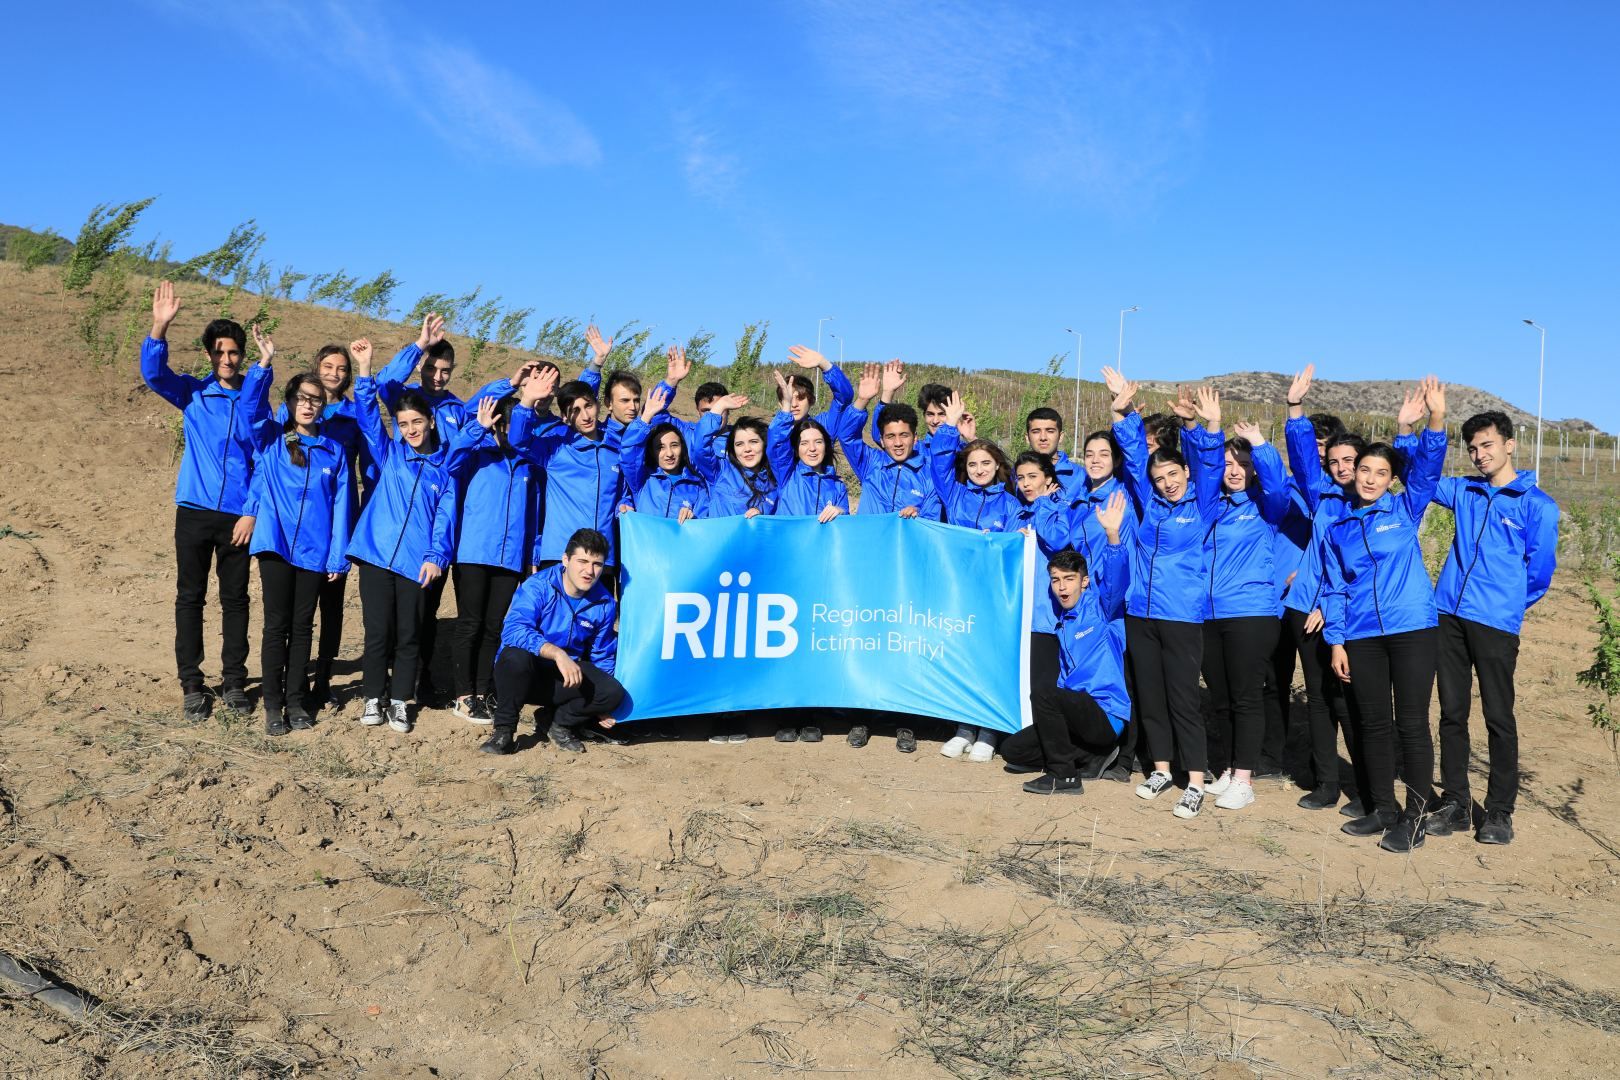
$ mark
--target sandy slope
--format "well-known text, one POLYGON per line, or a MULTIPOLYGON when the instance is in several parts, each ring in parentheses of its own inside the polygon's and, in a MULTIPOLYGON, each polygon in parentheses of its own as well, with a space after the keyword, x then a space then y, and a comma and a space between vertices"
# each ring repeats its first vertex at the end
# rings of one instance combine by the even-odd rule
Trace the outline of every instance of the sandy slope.
MULTIPOLYGON (((1562 578, 1528 623, 1519 679, 1526 776, 1514 847, 1494 850, 1454 836, 1400 859, 1337 833, 1338 817, 1298 810, 1283 785, 1266 785, 1252 810, 1181 823, 1120 785, 1094 783, 1078 801, 1026 798, 998 767, 941 760, 935 742, 904 758, 881 736, 868 748, 653 742, 567 759, 542 746, 496 762, 473 753, 481 734, 445 713, 427 715, 411 737, 358 728, 353 700, 311 733, 268 743, 252 720, 180 724, 172 673, 171 410, 125 370, 87 370, 68 349, 70 316, 47 277, 24 278, 0 266, 0 368, 17 428, 0 505, 0 549, 0 950, 27 957, 115 1007, 83 1031, 28 1003, 0 999, 0 1076, 271 1075, 299 1066, 322 1075, 721 1077, 808 1071, 884 1076, 1612 1074, 1620 1029, 1620 822, 1607 746, 1589 729, 1572 673, 1587 662, 1592 637, 1575 582, 1562 578)), ((278 336, 286 348, 355 334, 359 319, 298 311, 278 336)), ((358 656, 358 607, 351 605, 348 655, 358 656)))

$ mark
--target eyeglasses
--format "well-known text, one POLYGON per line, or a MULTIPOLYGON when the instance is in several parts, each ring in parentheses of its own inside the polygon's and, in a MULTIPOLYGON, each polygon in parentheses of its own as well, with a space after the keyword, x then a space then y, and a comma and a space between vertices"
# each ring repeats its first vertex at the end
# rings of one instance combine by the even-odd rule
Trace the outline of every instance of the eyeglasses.
POLYGON ((317 397, 310 395, 300 393, 295 395, 295 401, 297 405, 302 405, 317 408, 324 406, 325 402, 323 398, 317 397))

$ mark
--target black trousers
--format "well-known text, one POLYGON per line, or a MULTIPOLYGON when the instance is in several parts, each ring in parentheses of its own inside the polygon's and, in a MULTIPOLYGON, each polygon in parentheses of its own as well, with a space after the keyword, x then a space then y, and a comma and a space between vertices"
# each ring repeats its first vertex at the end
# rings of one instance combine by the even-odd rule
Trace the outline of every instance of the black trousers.
POLYGON ((457 606, 456 635, 453 651, 455 663, 455 692, 458 697, 474 694, 486 695, 492 685, 494 658, 499 644, 504 621, 513 596, 523 577, 520 572, 490 565, 457 563, 452 569, 457 606))
POLYGON ((1515 713, 1515 671, 1520 637, 1499 629, 1447 614, 1440 614, 1437 677, 1439 705, 1440 773, 1444 792, 1470 804, 1468 768, 1471 748, 1468 730, 1474 674, 1476 670, 1487 737, 1489 772, 1485 811, 1514 812, 1519 783, 1518 742, 1515 713))
POLYGON ((319 637, 316 653, 318 660, 329 667, 341 651, 345 596, 348 575, 344 574, 331 581, 322 580, 318 605, 319 621, 319 637))
POLYGON ((1369 783, 1361 795, 1380 811, 1399 811, 1394 789, 1397 766, 1407 789, 1407 812, 1422 813, 1433 801, 1434 746, 1429 724, 1429 708, 1435 680, 1438 640, 1436 627, 1346 642, 1345 647, 1350 661, 1350 687, 1359 724, 1359 741, 1369 783))
POLYGON ((1290 618, 1293 613, 1286 609, 1278 621, 1278 633, 1262 691, 1262 699, 1265 711, 1265 726, 1260 755, 1261 771, 1280 771, 1291 777, 1302 778, 1309 774, 1311 765, 1311 737, 1308 708, 1297 708, 1293 700, 1293 678, 1301 663, 1299 655, 1304 615, 1297 620, 1290 618))
POLYGON ((325 574, 296 567, 278 556, 266 553, 258 557, 262 590, 263 628, 261 641, 262 695, 266 708, 275 711, 289 704, 302 705, 305 670, 312 648, 314 618, 325 574))
POLYGON ((1167 761, 1194 772, 1205 769, 1208 757, 1199 686, 1204 639, 1202 625, 1126 615, 1127 654, 1134 672, 1139 715, 1153 760, 1167 761))
POLYGON ((358 562, 364 631, 364 651, 362 661, 363 693, 366 698, 409 700, 415 694, 419 649, 419 628, 423 605, 421 595, 424 591, 417 581, 365 562, 358 562))
POLYGON ((201 666, 205 653, 203 639, 204 613, 211 565, 217 569, 223 628, 221 653, 222 681, 226 688, 241 688, 247 679, 249 608, 248 587, 250 560, 247 546, 232 545, 231 537, 238 515, 178 506, 175 524, 177 579, 175 607, 175 652, 179 678, 184 692, 203 691, 205 684, 201 666))
POLYGON ((438 612, 449 575, 441 574, 430 586, 417 588, 418 605, 419 609, 417 621, 417 664, 415 670, 417 684, 407 688, 406 693, 414 692, 419 685, 423 690, 434 686, 431 670, 437 647, 438 612))
POLYGON ((1029 635, 1029 681, 1032 707, 1037 693, 1044 687, 1056 685, 1060 674, 1060 644, 1055 634, 1031 631, 1029 635))
POLYGON ((1212 698, 1212 714, 1208 735, 1210 771, 1217 775, 1229 768, 1255 770, 1259 764, 1265 725, 1265 714, 1262 689, 1279 629, 1279 620, 1272 616, 1216 618, 1204 623, 1203 677, 1212 698))
POLYGON ((1284 636, 1297 642, 1297 653, 1306 688, 1308 726, 1309 770, 1313 788, 1336 787, 1360 792, 1364 778, 1353 772, 1343 773, 1338 755, 1339 731, 1343 731, 1345 746, 1352 762, 1358 764, 1362 761, 1346 688, 1331 671, 1331 649, 1319 631, 1308 636, 1303 633, 1307 613, 1286 609, 1284 615, 1284 636))
POLYGON ((502 650, 495 664, 495 683, 497 698, 493 727, 499 731, 515 732, 522 707, 527 703, 548 706, 551 710, 551 722, 561 726, 576 729, 596 717, 608 714, 620 704, 625 690, 612 675, 587 662, 579 661, 582 677, 580 685, 567 688, 556 663, 519 648, 508 647, 502 650))
POLYGON ((1003 739, 999 747, 1004 760, 1011 764, 1043 768, 1051 774, 1064 777, 1078 776, 1080 752, 1105 756, 1120 739, 1103 709, 1087 693, 1065 689, 1052 684, 1044 684, 1032 692, 1033 725, 1003 739))

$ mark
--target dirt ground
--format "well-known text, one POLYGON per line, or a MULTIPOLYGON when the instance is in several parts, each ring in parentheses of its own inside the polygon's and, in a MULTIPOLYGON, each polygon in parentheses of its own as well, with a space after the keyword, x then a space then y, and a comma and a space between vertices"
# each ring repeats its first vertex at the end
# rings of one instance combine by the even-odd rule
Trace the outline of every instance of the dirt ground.
MULTIPOLYGON (((868 748, 656 740, 569 757, 541 745, 497 761, 474 753, 484 733, 445 713, 427 713, 410 736, 356 724, 360 611, 351 587, 339 707, 310 732, 267 741, 260 716, 181 723, 172 652, 173 409, 141 387, 134 362, 94 369, 71 346, 74 311, 50 277, 0 266, 0 368, 17 431, 0 499, 0 948, 106 1003, 81 1027, 31 1002, 0 997, 0 1076, 748 1077, 823 1073, 889 1077, 1615 1075, 1620 1054, 1620 802, 1602 800, 1617 774, 1606 743, 1589 726, 1573 673, 1590 662, 1591 624, 1576 580, 1563 575, 1526 624, 1519 676, 1524 781, 1513 846, 1493 849, 1454 835, 1401 858, 1339 833, 1337 814, 1297 809, 1297 790, 1267 782, 1252 809, 1182 822, 1116 783, 1091 783, 1081 799, 1030 798, 999 766, 941 759, 936 740, 903 757, 881 733, 868 748)), ((407 337, 355 317, 291 306, 277 343, 304 351, 374 325, 383 351, 407 337)), ((202 325, 196 302, 182 315, 178 343, 202 325)), ((209 619, 209 669, 217 677, 218 611, 209 619)))

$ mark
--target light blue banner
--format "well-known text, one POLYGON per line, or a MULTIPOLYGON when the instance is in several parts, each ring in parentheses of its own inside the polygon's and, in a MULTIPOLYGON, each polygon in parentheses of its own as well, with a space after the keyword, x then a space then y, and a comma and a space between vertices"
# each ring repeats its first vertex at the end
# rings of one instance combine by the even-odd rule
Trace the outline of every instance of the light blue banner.
POLYGON ((825 525, 805 516, 676 521, 634 512, 620 517, 623 574, 617 675, 628 691, 620 716, 628 720, 769 708, 863 708, 917 714, 1006 731, 1019 731, 1028 721, 1028 634, 1036 545, 1021 534, 987 534, 935 522, 886 516, 843 516, 825 525))

